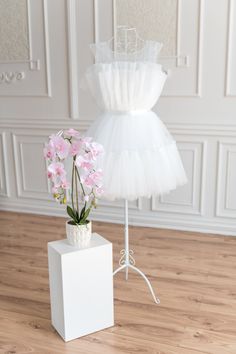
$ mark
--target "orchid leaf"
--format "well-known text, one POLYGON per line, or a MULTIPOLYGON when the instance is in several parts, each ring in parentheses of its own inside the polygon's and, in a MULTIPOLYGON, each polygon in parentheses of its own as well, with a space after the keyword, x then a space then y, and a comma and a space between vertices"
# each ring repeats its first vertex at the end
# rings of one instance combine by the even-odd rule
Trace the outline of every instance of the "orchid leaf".
POLYGON ((85 211, 86 206, 84 206, 81 211, 80 215, 80 219, 81 221, 84 217, 85 211))
POLYGON ((76 224, 78 222, 76 216, 76 215, 73 210, 70 206, 67 206, 67 213, 71 218, 72 219, 75 221, 76 224))
POLYGON ((88 208, 85 212, 83 217, 80 221, 80 223, 83 223, 81 224, 85 223, 85 222, 87 219, 91 210, 91 208, 88 208))

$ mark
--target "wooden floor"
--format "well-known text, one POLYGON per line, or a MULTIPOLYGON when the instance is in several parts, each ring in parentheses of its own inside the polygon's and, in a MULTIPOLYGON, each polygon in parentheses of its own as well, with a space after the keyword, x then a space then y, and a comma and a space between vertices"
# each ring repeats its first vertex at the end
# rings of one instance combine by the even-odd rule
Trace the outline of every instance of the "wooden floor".
MULTIPOLYGON (((148 275, 161 300, 161 304, 157 306, 153 303, 145 283, 137 274, 131 274, 127 283, 121 273, 115 277, 115 327, 66 343, 65 344, 50 325, 50 313, 47 258, 47 241, 64 238, 64 219, 7 212, 0 212, 0 353, 9 354, 37 353, 50 354, 62 353, 71 354, 81 353, 86 354, 94 353, 109 354, 117 353, 194 354, 204 353, 219 354, 236 354, 236 238, 177 231, 133 227, 129 230, 137 265, 148 275)), ((120 249, 123 245, 123 226, 96 222, 93 229, 114 243, 114 265, 117 266, 120 249)))

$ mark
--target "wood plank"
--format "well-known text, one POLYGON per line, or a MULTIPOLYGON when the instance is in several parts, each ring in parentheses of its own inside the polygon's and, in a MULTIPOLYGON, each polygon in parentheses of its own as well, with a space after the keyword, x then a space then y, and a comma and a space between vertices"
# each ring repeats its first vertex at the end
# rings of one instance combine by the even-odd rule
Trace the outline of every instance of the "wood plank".
MULTIPOLYGON (((128 281, 124 281, 124 274, 120 273, 114 278, 115 292, 115 326, 65 344, 52 327, 50 321, 50 312, 47 257, 47 242, 65 237, 65 220, 61 218, 6 212, 0 212, 0 354, 18 354, 35 353, 40 354, 83 353, 94 354, 99 352, 107 354, 134 353, 169 354, 236 354, 236 273, 235 269, 236 251, 236 238, 181 231, 130 227, 130 237, 137 264, 149 277, 161 301, 159 306, 154 304, 144 281, 137 274, 130 272, 128 281)), ((114 243, 114 269, 118 263, 120 250, 123 246, 123 225, 94 222, 93 229, 114 243)))

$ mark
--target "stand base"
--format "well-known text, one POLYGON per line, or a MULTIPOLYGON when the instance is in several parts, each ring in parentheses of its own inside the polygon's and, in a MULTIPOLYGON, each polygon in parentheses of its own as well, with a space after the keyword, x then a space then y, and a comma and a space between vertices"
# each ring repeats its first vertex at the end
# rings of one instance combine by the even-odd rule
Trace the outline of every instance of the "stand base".
POLYGON ((160 304, 160 301, 158 297, 156 297, 152 286, 149 280, 143 272, 133 264, 135 264, 135 261, 132 255, 133 255, 133 251, 131 249, 129 252, 129 256, 127 261, 126 257, 126 253, 125 250, 120 251, 121 255, 122 255, 120 261, 119 260, 120 267, 116 269, 113 273, 113 276, 115 276, 118 272, 123 270, 124 268, 126 273, 126 280, 128 280, 128 271, 130 267, 132 269, 141 275, 146 282, 150 291, 154 301, 156 304, 160 304))

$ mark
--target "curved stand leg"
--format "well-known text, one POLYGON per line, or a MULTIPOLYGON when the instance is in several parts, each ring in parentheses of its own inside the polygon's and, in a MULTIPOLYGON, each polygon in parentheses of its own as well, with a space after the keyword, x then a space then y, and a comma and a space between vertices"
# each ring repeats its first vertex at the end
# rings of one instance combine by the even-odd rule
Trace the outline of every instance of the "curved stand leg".
POLYGON ((158 297, 156 297, 153 289, 151 284, 149 280, 143 272, 141 271, 136 267, 132 265, 129 265, 129 267, 136 271, 138 273, 143 277, 147 284, 154 300, 156 304, 160 304, 160 301, 158 297))
POLYGON ((146 282, 153 298, 156 304, 160 304, 160 300, 156 297, 153 289, 151 284, 149 280, 143 272, 136 267, 135 266, 135 260, 133 256, 134 251, 129 249, 129 240, 128 219, 128 202, 129 201, 125 200, 125 247, 124 249, 120 251, 121 257, 119 263, 120 267, 115 270, 113 274, 113 276, 123 269, 125 269, 125 279, 128 280, 129 267, 141 275, 146 282))
POLYGON ((118 268, 113 272, 113 276, 117 273, 122 270, 127 266, 125 264, 123 265, 118 268))
POLYGON ((146 282, 153 298, 156 304, 160 304, 160 301, 158 297, 156 297, 153 289, 151 284, 149 280, 143 272, 136 267, 129 263, 130 264, 124 264, 118 268, 114 271, 113 276, 125 268, 126 274, 126 281, 128 278, 128 269, 129 267, 141 275, 146 282))

